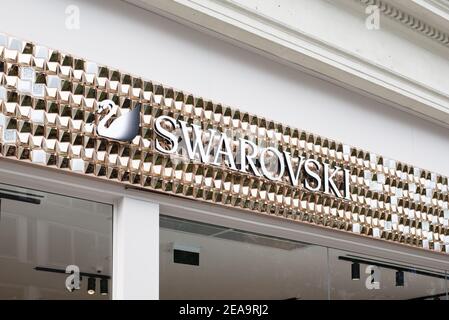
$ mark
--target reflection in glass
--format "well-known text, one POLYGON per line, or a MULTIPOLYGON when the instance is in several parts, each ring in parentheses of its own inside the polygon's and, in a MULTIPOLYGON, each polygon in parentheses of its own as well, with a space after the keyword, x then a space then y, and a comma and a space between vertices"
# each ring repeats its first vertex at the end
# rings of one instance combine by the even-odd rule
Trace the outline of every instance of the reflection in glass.
POLYGON ((408 265, 397 262, 339 250, 329 249, 330 290, 332 299, 385 299, 389 300, 394 299, 402 300, 413 299, 436 299, 434 300, 446 299, 445 272, 441 270, 435 270, 408 265), (360 276, 357 280, 353 278, 351 270, 354 264, 358 265, 360 269, 360 276))
POLYGON ((160 299, 327 299, 327 276, 326 249, 318 246, 221 227, 163 216, 160 220, 160 299), (199 265, 184 263, 175 263, 174 254, 175 249, 186 251, 185 256, 199 252, 199 265))
POLYGON ((160 299, 337 299, 404 299, 447 300, 447 283, 445 270, 436 270, 356 253, 238 230, 165 216, 160 217, 160 299))
POLYGON ((110 277, 112 270, 112 237, 112 205, 105 204, 34 190, 0 184, 0 299, 110 299, 110 291, 105 295, 100 294, 100 278, 110 277), (88 276, 81 276, 80 289, 69 292, 66 288, 66 279, 69 275, 63 272, 69 264, 78 267, 81 274, 91 274, 95 281, 96 293, 88 296, 87 289, 88 276))

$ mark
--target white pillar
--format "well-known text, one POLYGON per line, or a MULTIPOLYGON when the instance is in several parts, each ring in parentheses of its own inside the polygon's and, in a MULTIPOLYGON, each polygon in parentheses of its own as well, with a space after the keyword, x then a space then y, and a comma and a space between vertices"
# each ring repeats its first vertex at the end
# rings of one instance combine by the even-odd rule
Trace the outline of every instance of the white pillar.
POLYGON ((128 196, 124 196, 117 203, 114 210, 113 277, 113 299, 159 299, 159 205, 151 202, 145 201, 128 196))

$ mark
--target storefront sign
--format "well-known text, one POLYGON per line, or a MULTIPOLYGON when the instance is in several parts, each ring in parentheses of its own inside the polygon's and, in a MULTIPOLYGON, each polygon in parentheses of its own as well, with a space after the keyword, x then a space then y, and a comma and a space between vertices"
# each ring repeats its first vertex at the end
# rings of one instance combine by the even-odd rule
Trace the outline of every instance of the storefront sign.
POLYGON ((273 215, 278 217, 432 250, 449 252, 449 198, 447 177, 365 151, 220 104, 51 49, 18 39, 0 35, 0 157, 118 182, 132 186, 245 210, 273 215))
POLYGON ((160 116, 155 121, 155 131, 157 135, 155 146, 156 150, 162 153, 169 154, 178 153, 179 147, 179 141, 182 141, 185 148, 180 150, 187 150, 188 160, 198 160, 202 163, 218 166, 224 165, 231 170, 246 173, 250 172, 258 177, 262 176, 271 181, 280 181, 287 173, 292 186, 298 187, 303 179, 303 186, 310 191, 323 191, 328 194, 332 194, 340 198, 344 196, 349 200, 349 170, 336 166, 331 169, 327 163, 322 163, 314 159, 306 159, 303 155, 294 159, 289 151, 280 151, 275 147, 258 147, 252 140, 241 138, 236 141, 232 141, 225 132, 219 132, 213 128, 204 133, 199 125, 193 124, 189 125, 186 121, 178 120, 168 116, 160 116), (344 193, 340 192, 334 180, 340 173, 344 173, 344 193), (167 150, 159 140, 162 139, 168 141, 170 146, 167 150), (163 122, 170 124, 171 130, 164 128, 163 122), (275 166, 268 166, 267 158, 274 162, 275 166), (234 154, 232 146, 236 144, 238 152, 234 154), (176 134, 176 129, 180 129, 180 133, 176 134))
MULTIPOLYGON (((236 141, 231 140, 232 133, 220 132, 215 129, 202 130, 198 124, 189 124, 185 121, 175 119, 168 116, 161 116, 155 119, 154 128, 157 135, 155 143, 155 149, 164 154, 178 154, 183 151, 187 151, 187 156, 183 160, 198 161, 205 164, 219 166, 226 165, 229 169, 243 173, 250 172, 259 177, 263 176, 272 181, 280 181, 287 172, 291 186, 298 187, 303 182, 303 186, 310 191, 320 191, 349 199, 349 170, 336 166, 331 170, 328 163, 321 163, 314 159, 308 159, 303 156, 293 159, 291 154, 286 151, 281 151, 276 147, 258 147, 252 140, 241 138, 236 141), (334 180, 340 173, 344 173, 344 194, 340 191, 334 180), (238 152, 234 155, 232 145, 237 143, 238 152), (274 162, 274 166, 268 164, 267 158, 274 162), (167 143, 171 146, 168 149, 164 147, 167 143), (179 148, 181 141, 183 148, 179 148), (170 129, 163 128, 168 125, 170 129), (166 141, 162 144, 161 139, 166 141)), ((101 137, 126 142, 133 140, 139 134, 140 118, 140 104, 130 112, 118 118, 107 126, 108 121, 117 113, 118 107, 112 100, 104 100, 99 103, 97 111, 100 115, 106 109, 107 113, 96 126, 96 132, 101 137)))

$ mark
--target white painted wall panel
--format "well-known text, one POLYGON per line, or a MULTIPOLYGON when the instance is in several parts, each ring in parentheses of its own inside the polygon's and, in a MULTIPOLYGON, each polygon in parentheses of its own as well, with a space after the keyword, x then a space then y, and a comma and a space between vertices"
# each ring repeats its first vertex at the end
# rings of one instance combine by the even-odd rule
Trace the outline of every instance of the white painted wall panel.
POLYGON ((445 94, 449 94, 449 79, 446 75, 449 71, 449 49, 438 43, 423 36, 416 36, 418 33, 383 15, 380 16, 380 25, 378 30, 368 30, 365 25, 366 18, 365 7, 356 0, 275 0, 271 1, 259 0, 233 0, 234 2, 247 8, 252 12, 265 16, 294 30, 299 30, 315 37, 362 58, 384 67, 415 81, 436 89, 445 94))
POLYGON ((159 205, 151 202, 145 201, 128 196, 125 196, 119 200, 114 208, 113 281, 113 299, 138 300, 154 300, 159 299, 159 205))

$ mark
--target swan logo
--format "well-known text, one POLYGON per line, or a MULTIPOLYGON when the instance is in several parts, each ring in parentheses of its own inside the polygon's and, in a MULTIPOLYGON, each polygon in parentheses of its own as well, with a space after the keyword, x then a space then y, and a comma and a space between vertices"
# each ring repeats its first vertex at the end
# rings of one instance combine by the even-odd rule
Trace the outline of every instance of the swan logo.
POLYGON ((101 115, 100 120, 96 128, 96 133, 101 137, 114 140, 123 141, 131 141, 139 134, 140 114, 140 104, 137 104, 136 107, 126 114, 117 117, 117 113, 119 108, 112 100, 104 100, 99 103, 99 105, 96 113, 101 115))

